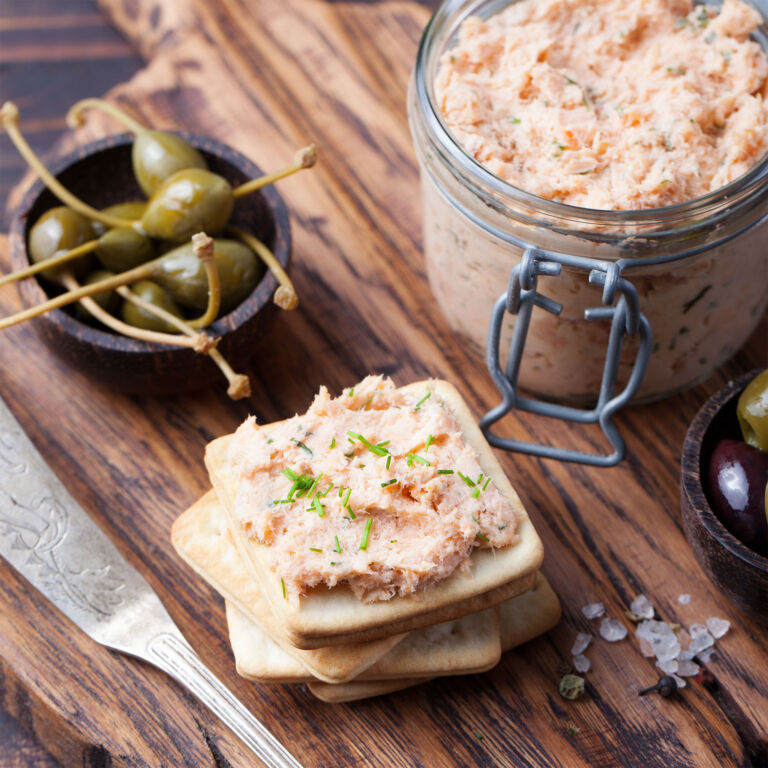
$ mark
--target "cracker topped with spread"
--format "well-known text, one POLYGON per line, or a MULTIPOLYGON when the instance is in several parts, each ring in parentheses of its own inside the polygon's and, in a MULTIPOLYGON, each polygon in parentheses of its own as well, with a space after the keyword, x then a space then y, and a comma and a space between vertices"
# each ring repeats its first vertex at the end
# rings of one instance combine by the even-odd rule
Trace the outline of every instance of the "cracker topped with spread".
POLYGON ((466 569, 474 548, 505 548, 517 543, 521 509, 505 496, 480 464, 476 450, 466 441, 461 424, 440 395, 430 389, 397 390, 390 380, 372 376, 333 399, 323 387, 306 413, 262 430, 252 417, 239 427, 228 445, 228 457, 239 477, 232 516, 248 537, 268 547, 267 561, 288 595, 301 595, 319 584, 331 588, 345 581, 359 600, 372 601, 404 596, 444 579, 457 569, 466 569))

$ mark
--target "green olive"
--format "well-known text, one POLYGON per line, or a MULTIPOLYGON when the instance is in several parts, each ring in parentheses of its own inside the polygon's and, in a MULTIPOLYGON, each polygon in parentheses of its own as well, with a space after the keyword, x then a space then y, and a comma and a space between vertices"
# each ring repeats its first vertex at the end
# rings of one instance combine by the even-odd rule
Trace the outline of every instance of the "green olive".
POLYGON ((213 236, 218 233, 226 226, 234 206, 233 189, 224 178, 205 169, 192 168, 176 172, 160 185, 152 196, 141 221, 143 228, 151 237, 179 242, 189 240, 193 234, 203 231, 213 236))
POLYGON ((132 229, 124 228, 117 228, 106 231, 100 238, 96 251, 96 256, 104 268, 113 272, 122 272, 149 261, 153 256, 154 249, 152 241, 146 236, 132 229))
MULTIPOLYGON (((130 301, 124 301, 122 308, 122 319, 130 325, 148 330, 166 333, 178 333, 178 329, 160 318, 146 311, 130 301)), ((169 293, 162 287, 156 283, 148 280, 142 280, 130 286, 132 291, 145 301, 161 308, 179 318, 183 317, 181 311, 169 293)))
MULTIPOLYGON (((119 310, 120 304, 120 298, 114 290, 109 290, 100 293, 94 294, 91 298, 103 309, 113 315, 119 310)), ((106 270, 96 270, 88 275, 83 282, 84 285, 90 285, 113 276, 113 272, 106 270)), ((93 320, 93 317, 82 304, 78 302, 75 306, 75 313, 78 318, 84 320, 93 320)))
POLYGON ((747 386, 739 398, 737 406, 737 415, 744 440, 750 445, 768 453, 768 368, 755 377, 747 386))
POLYGON ((207 165, 201 154, 184 140, 172 134, 155 130, 146 130, 137 134, 132 149, 132 161, 134 174, 140 186, 147 196, 153 195, 163 182, 176 172, 191 168, 206 169, 207 165))
MULTIPOLYGON (((94 238, 94 232, 89 220, 66 206, 59 206, 50 209, 43 214, 30 229, 28 241, 28 251, 31 262, 36 263, 43 261, 62 251, 70 250, 94 238)), ((76 275, 81 278, 88 272, 92 263, 90 254, 77 259, 74 270, 76 275)), ((72 264, 65 267, 56 267, 45 270, 41 273, 46 279, 55 282, 59 280, 62 269, 72 269, 72 264)))
MULTIPOLYGON (((204 264, 195 254, 190 243, 170 251, 155 262, 154 279, 166 288, 181 306, 201 311, 206 308, 208 300, 208 281, 204 264)), ((264 271, 263 264, 247 246, 235 240, 215 239, 214 244, 214 255, 219 273, 221 288, 221 313, 225 314, 239 304, 253 291, 264 271)))

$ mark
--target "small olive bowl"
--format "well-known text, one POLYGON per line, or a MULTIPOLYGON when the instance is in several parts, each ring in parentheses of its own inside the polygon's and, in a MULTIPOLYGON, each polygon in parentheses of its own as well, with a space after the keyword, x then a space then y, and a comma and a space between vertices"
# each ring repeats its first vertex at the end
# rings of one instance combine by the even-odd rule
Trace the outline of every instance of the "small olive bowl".
POLYGON ((758 374, 759 370, 741 376, 728 384, 712 396, 703 406, 689 427, 684 443, 681 464, 681 505, 683 525, 686 538, 702 568, 709 578, 734 605, 758 623, 768 626, 768 559, 749 548, 727 530, 712 510, 706 494, 709 462, 715 445, 723 438, 741 439, 736 413, 738 398, 748 383, 758 374))
MULTIPOLYGON (((57 355, 89 377, 122 392, 137 394, 169 394, 200 388, 221 379, 224 390, 226 385, 221 373, 207 355, 197 353, 186 347, 154 344, 125 337, 81 321, 63 309, 56 309, 30 321, 39 336, 57 355)), ((133 175, 131 160, 132 134, 119 134, 81 146, 74 152, 51 164, 51 170, 70 191, 98 210, 123 201, 145 199, 133 175)), ((218 348, 236 371, 240 372, 254 353, 254 341, 276 310, 272 297, 279 284, 268 269, 253 292, 235 309, 218 319, 206 331, 221 339, 218 348)), ((267 187, 236 201, 231 223, 259 238, 270 248, 283 268, 287 270, 291 251, 290 223, 286 205, 273 187, 267 187)), ((62 203, 38 181, 28 191, 12 219, 9 238, 11 267, 15 270, 28 266, 27 240, 29 229, 45 211, 62 203)), ((226 178, 234 186, 261 175, 261 170, 243 155, 213 139, 178 131, 179 136, 201 151, 211 170, 226 178)), ((45 283, 32 278, 17 283, 24 307, 34 306, 49 298, 45 283)))

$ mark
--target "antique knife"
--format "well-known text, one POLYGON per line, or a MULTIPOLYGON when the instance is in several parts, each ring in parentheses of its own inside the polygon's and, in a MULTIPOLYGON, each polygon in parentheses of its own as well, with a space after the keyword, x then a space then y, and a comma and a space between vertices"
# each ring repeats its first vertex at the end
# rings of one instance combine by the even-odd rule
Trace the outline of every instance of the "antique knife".
POLYGON ((45 462, 7 406, 0 397, 0 554, 75 624, 97 642, 117 651, 135 656, 163 670, 188 689, 208 707, 270 768, 302 768, 299 764, 275 738, 207 668, 184 638, 149 584, 121 555, 113 544, 71 495, 45 462))

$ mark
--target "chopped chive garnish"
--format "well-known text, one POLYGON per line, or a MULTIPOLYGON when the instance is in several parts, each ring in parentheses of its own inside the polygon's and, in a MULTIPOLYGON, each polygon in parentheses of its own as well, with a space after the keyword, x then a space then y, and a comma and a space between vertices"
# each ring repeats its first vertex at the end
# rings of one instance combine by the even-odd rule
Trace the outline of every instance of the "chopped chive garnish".
POLYGON ((391 542, 389 543, 397 543, 398 540, 394 539, 389 541, 391 542))
POLYGON ((320 518, 325 515, 325 509, 318 496, 315 495, 310 506, 310 508, 315 510, 320 518))
POLYGON ((355 441, 348 437, 347 440, 354 445, 355 443, 355 441))
POLYGON ((412 467, 413 465, 413 455, 409 453, 406 458, 407 463, 408 467, 412 467))
POLYGON ((484 476, 483 473, 480 473, 476 482, 477 486, 481 485, 484 476))
POLYGON ((478 538, 485 542, 489 542, 489 538, 484 535, 480 533, 477 533, 476 536, 478 538))
POLYGON ((373 399, 373 396, 370 396, 361 408, 361 410, 366 410, 367 408, 371 403, 373 399))
POLYGON ((412 455, 413 461, 414 461, 419 463, 425 466, 431 466, 431 462, 426 459, 422 457, 417 455, 412 455))
POLYGON ((323 551, 322 549, 313 547, 310 547, 309 550, 318 553, 322 553, 323 551))
POLYGON ((295 503, 296 499, 287 498, 285 499, 275 500, 271 503, 274 504, 278 504, 295 503))
POLYGON ((425 445, 425 453, 427 452, 430 446, 434 441, 435 440, 434 436, 430 434, 427 439, 425 445))
POLYGON ((385 456, 389 453, 387 449, 380 445, 374 445, 362 435, 358 433, 348 431, 347 433, 350 437, 360 441, 368 450, 379 456, 385 456))
POLYGON ((414 410, 419 410, 422 404, 431 396, 431 392, 428 392, 415 406, 414 410))
POLYGON ((391 460, 392 456, 390 455, 387 456, 387 457, 385 466, 387 470, 390 468, 391 460))
POLYGON ((334 487, 334 484, 332 483, 325 492, 325 493, 319 495, 323 498, 325 498, 330 492, 334 487))
POLYGON ((309 455, 312 456, 313 454, 312 450, 303 442, 295 438, 291 438, 291 441, 295 443, 299 447, 303 450, 309 455))
POLYGON ((272 444, 274 441, 274 439, 272 438, 268 438, 266 442, 268 444, 272 444))
POLYGON ((307 495, 311 496, 315 489, 320 479, 321 479, 323 475, 322 473, 315 478, 314 479, 307 492, 307 495))
POLYGON ((508 523, 505 523, 497 527, 499 531, 506 529, 504 528, 508 527, 508 523))
POLYGON ((379 443, 375 444, 380 447, 384 447, 388 445, 389 445, 390 441, 388 440, 384 440, 386 441, 380 441, 379 443))
POLYGON ((360 545, 359 550, 367 550, 369 536, 373 521, 371 517, 366 522, 362 539, 360 545))
POLYGON ((351 507, 347 506, 346 509, 350 516, 351 521, 352 520, 356 520, 356 516, 354 512, 351 507))
POLYGON ((344 488, 343 484, 339 486, 339 491, 338 495, 340 499, 341 498, 343 494, 344 490, 344 488))
POLYGON ((299 478, 298 474, 289 468, 285 467, 282 471, 282 474, 289 479, 296 482, 299 478))
POLYGON ((281 578, 282 593, 285 600, 286 598, 287 600, 287 595, 286 586, 283 578, 281 578))
POLYGON ((351 387, 349 390, 348 395, 350 398, 354 396, 355 389, 353 388, 355 387, 351 387))
POLYGON ((335 437, 334 437, 329 445, 329 449, 331 449, 335 448, 336 444, 336 442, 335 437))
POLYGON ((338 536, 334 536, 335 544, 335 549, 340 555, 342 551, 338 537, 338 536))
POLYGON ((491 480, 491 479, 489 476, 486 480, 482 490, 485 491, 491 480))
POLYGON ((476 483, 466 476, 461 473, 462 472, 457 472, 458 476, 470 487, 475 487, 476 483))
POLYGON ((347 488, 345 496, 343 500, 343 504, 341 505, 346 508, 349 504, 349 500, 351 492, 351 488, 347 488))
POLYGON ((393 478, 389 480, 381 483, 381 487, 383 488, 391 485, 398 482, 397 478, 393 478))
POLYGON ((437 469, 437 474, 441 475, 445 475, 454 474, 454 470, 452 469, 437 469))
POLYGON ((481 489, 478 487, 479 488, 475 488, 472 493, 472 497, 476 499, 479 497, 481 489))
POLYGON ((330 565, 332 566, 336 566, 340 565, 340 562, 332 561, 330 561, 330 565))

